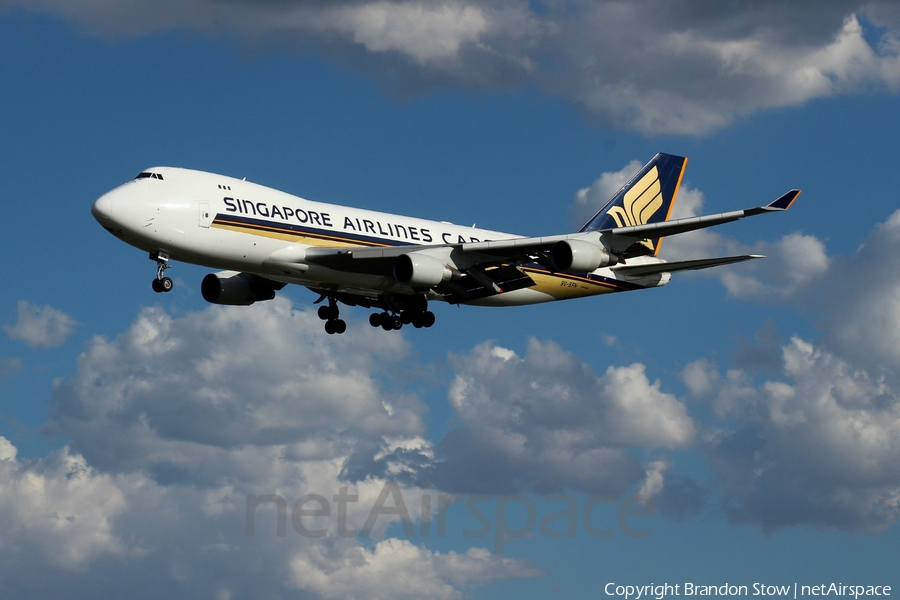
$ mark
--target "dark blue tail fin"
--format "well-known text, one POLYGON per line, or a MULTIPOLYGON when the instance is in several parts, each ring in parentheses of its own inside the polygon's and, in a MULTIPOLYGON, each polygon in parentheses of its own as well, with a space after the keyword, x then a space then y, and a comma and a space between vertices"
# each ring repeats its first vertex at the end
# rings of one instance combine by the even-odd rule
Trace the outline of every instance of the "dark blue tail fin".
MULTIPOLYGON (((582 232, 602 230, 661 222, 666 221, 671 213, 688 158, 660 153, 649 162, 591 219, 578 231, 582 232)), ((658 254, 660 238, 651 238, 640 242, 643 249, 628 254, 658 254)))

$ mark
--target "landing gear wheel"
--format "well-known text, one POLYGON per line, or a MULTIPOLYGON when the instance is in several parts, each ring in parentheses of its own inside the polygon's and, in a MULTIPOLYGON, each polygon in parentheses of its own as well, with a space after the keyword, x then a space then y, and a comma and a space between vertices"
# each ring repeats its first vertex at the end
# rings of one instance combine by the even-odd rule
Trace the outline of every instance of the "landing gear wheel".
POLYGON ((333 319, 332 311, 332 307, 327 305, 319 306, 317 313, 319 318, 325 321, 333 319))
POLYGON ((169 278, 164 276, 164 271, 172 266, 168 264, 169 257, 167 253, 160 251, 150 253, 149 258, 157 263, 157 274, 152 283, 152 288, 156 293, 168 292, 172 290, 174 286, 173 281, 169 278))
POLYGON ((423 327, 429 328, 435 324, 436 318, 433 312, 430 311, 426 311, 423 316, 423 327))
POLYGON ((395 316, 391 318, 392 329, 396 330, 400 330, 401 329, 403 325, 403 321, 400 316, 395 316))
POLYGON ((381 313, 372 313, 369 317, 369 322, 372 327, 378 327, 382 325, 382 317, 381 313))
POLYGON ((341 334, 345 332, 347 327, 345 322, 341 319, 331 319, 326 321, 324 326, 325 330, 329 335, 334 334, 341 334))

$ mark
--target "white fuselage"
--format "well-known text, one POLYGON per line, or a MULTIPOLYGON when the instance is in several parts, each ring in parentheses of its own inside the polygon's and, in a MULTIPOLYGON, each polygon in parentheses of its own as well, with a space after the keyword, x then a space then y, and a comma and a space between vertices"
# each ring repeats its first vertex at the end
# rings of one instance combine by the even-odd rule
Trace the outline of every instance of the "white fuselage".
MULTIPOLYGON (((343 292, 400 294, 413 292, 386 273, 349 272, 302 261, 303 251, 316 247, 387 247, 399 245, 441 246, 521 237, 505 233, 311 201, 243 180, 189 169, 158 167, 100 197, 91 208, 95 217, 105 228, 131 245, 151 253, 162 253, 175 260, 221 269, 252 273, 278 281, 343 292), (293 253, 298 259, 295 269, 284 269, 285 260, 273 261, 272 256, 290 259, 293 253)), ((526 304, 664 284, 658 276, 651 281, 619 277, 607 267, 585 275, 555 273, 536 265, 525 269, 536 282, 534 286, 480 299, 477 304, 496 305, 526 304)))

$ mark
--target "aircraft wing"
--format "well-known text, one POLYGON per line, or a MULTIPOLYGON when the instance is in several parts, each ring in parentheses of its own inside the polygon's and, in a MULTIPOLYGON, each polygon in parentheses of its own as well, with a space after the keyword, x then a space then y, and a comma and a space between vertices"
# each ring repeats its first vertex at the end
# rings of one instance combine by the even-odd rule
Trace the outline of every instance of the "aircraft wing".
POLYGON ((387 276, 394 276, 398 258, 405 255, 416 256, 442 269, 452 267, 452 274, 448 277, 441 276, 430 285, 418 285, 414 282, 407 283, 412 287, 430 287, 443 294, 451 302, 469 301, 533 286, 535 281, 513 261, 481 256, 476 260, 460 255, 458 245, 406 245, 369 248, 307 248, 304 261, 347 272, 387 276))
POLYGON ((394 277, 399 257, 408 256, 404 261, 421 262, 434 278, 432 282, 413 281, 410 286, 439 290, 459 300, 470 300, 532 286, 535 282, 519 266, 537 262, 552 270, 567 272, 589 272, 608 264, 616 273, 627 276, 641 276, 659 273, 701 269, 759 258, 759 254, 700 259, 687 261, 625 264, 625 260, 633 258, 629 250, 639 240, 674 235, 738 220, 750 216, 787 210, 799 194, 800 190, 792 190, 768 205, 742 210, 655 223, 540 237, 523 237, 455 244, 421 245, 402 245, 375 247, 310 247, 281 250, 281 256, 271 258, 273 262, 286 267, 285 273, 293 263, 299 271, 311 263, 346 272, 394 277), (575 252, 584 252, 588 247, 597 249, 598 262, 583 268, 558 267, 556 249, 561 245, 567 246, 566 254, 570 260, 575 252), (437 272, 446 268, 443 276, 437 272))
POLYGON ((748 209, 649 224, 549 236, 527 237, 444 245, 407 245, 353 248, 310 248, 306 250, 304 260, 339 269, 356 270, 366 261, 377 270, 381 270, 376 265, 392 264, 393 260, 402 255, 417 252, 429 254, 449 254, 457 263, 462 262, 466 266, 485 263, 490 264, 501 262, 532 262, 539 254, 551 251, 558 242, 565 240, 580 240, 596 243, 615 241, 617 237, 628 238, 627 244, 632 244, 634 239, 669 236, 735 221, 750 216, 787 210, 801 192, 793 189, 768 205, 748 209))
POLYGON ((771 203, 765 206, 729 212, 641 225, 614 228, 601 230, 601 233, 611 236, 619 236, 631 238, 665 237, 735 221, 750 216, 787 210, 799 195, 801 190, 792 190, 771 203))

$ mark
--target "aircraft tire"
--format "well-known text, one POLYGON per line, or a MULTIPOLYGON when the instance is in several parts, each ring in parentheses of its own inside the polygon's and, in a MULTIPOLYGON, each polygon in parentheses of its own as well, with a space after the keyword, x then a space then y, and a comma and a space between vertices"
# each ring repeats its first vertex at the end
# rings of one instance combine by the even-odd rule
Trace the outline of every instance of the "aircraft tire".
POLYGON ((162 293, 163 291, 161 287, 160 280, 155 278, 152 282, 151 286, 154 292, 158 293, 162 293))
POLYGON ((164 277, 160 282, 159 286, 162 292, 169 292, 174 288, 174 283, 172 279, 168 277, 164 277))
POLYGON ((334 325, 334 329, 336 334, 343 334, 346 330, 347 326, 345 321, 341 319, 333 320, 334 325))
POLYGON ((436 318, 433 312, 430 311, 426 311, 423 316, 423 327, 429 328, 435 324, 436 318))
POLYGON ((326 332, 330 335, 336 333, 335 322, 331 320, 329 320, 325 322, 325 326, 324 327, 326 332))
POLYGON ((317 313, 319 318, 324 321, 329 320, 331 316, 330 313, 330 307, 326 305, 321 305, 318 309, 317 313))

